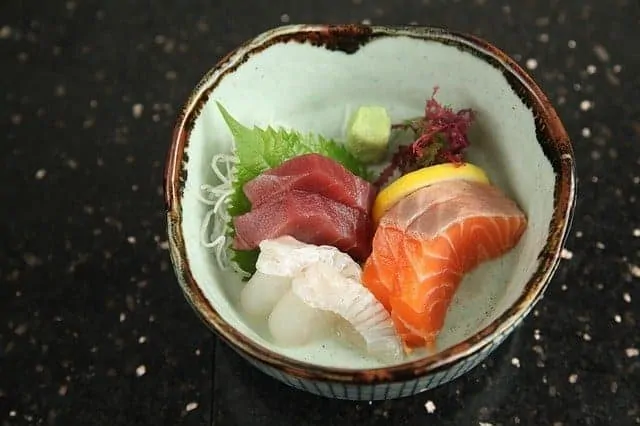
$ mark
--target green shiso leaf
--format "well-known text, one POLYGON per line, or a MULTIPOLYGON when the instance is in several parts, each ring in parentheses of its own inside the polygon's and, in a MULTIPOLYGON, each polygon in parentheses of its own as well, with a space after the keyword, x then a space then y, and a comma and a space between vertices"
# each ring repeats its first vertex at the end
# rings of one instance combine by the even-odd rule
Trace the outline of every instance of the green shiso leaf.
MULTIPOLYGON (((244 185, 267 170, 278 166, 289 159, 305 154, 316 153, 331 158, 356 175, 369 181, 373 178, 366 165, 361 162, 350 153, 343 144, 314 134, 303 134, 294 130, 276 129, 269 127, 262 129, 257 127, 249 128, 238 122, 219 102, 218 107, 233 137, 235 149, 234 153, 237 158, 232 179, 233 192, 228 207, 228 212, 232 219, 250 211, 251 205, 243 190, 244 185)), ((258 250, 242 251, 232 249, 231 258, 243 271, 251 274, 255 272, 258 250)), ((235 232, 231 223, 231 236, 235 232)))

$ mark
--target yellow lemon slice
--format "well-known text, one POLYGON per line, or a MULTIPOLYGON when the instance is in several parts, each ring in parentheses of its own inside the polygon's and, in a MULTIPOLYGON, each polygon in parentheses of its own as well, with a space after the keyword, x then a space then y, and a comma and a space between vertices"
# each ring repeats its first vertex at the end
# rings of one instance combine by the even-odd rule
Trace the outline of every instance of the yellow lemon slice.
POLYGON ((432 166, 426 167, 404 175, 399 178, 380 191, 375 200, 372 211, 372 218, 377 224, 384 214, 403 198, 412 193, 422 188, 433 184, 451 180, 465 180, 477 182, 490 183, 486 174, 481 168, 469 163, 456 164, 452 163, 444 163, 432 166))

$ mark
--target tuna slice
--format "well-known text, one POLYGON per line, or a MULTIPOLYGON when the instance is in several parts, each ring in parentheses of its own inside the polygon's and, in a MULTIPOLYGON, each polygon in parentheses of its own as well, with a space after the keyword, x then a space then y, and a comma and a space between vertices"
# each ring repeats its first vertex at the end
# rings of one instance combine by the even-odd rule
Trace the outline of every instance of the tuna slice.
POLYGON ((295 190, 270 203, 265 203, 249 212, 233 219, 236 234, 233 243, 233 248, 239 250, 249 250, 257 248, 263 240, 289 235, 304 243, 319 245, 331 245, 348 254, 357 260, 365 260, 371 252, 371 225, 368 214, 318 194, 295 190))
POLYGON ((352 173, 334 160, 315 153, 302 155, 291 159, 274 168, 267 171, 245 184, 243 189, 253 208, 256 208, 275 199, 280 199, 292 190, 299 190, 322 195, 328 198, 364 212, 369 213, 376 194, 376 188, 368 182, 352 173))
POLYGON ((363 269, 362 282, 388 310, 406 347, 431 346, 444 324, 445 316, 454 295, 464 275, 483 262, 503 255, 517 244, 526 228, 527 221, 525 216, 515 203, 502 194, 500 190, 487 184, 459 180, 440 183, 421 189, 403 199, 384 215, 375 233, 372 252, 363 269))

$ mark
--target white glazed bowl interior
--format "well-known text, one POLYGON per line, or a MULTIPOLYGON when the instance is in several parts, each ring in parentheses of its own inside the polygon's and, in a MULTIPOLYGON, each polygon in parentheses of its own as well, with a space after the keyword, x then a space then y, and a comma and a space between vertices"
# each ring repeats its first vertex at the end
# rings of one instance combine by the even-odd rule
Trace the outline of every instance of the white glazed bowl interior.
MULTIPOLYGON (((232 138, 216 106, 218 101, 241 123, 251 126, 282 126, 339 139, 343 136, 348 115, 361 104, 385 105, 395 122, 421 114, 434 86, 439 86, 438 100, 455 108, 472 108, 479 113, 471 133, 472 146, 467 159, 486 170, 491 180, 517 202, 528 216, 528 228, 517 247, 504 258, 482 265, 465 278, 447 315, 445 326, 438 340, 438 349, 443 350, 463 341, 495 320, 515 302, 538 266, 538 257, 546 243, 554 206, 554 172, 537 139, 533 113, 515 93, 500 70, 469 53, 439 42, 399 36, 374 39, 352 54, 329 50, 324 47, 298 43, 276 43, 255 54, 219 80, 195 122, 187 143, 186 179, 182 202, 182 227, 186 254, 193 277, 209 302, 225 321, 259 345, 293 359, 322 366, 353 369, 384 367, 378 361, 368 358, 332 339, 299 348, 283 348, 273 344, 265 327, 257 326, 245 317, 238 303, 242 282, 235 274, 217 270, 211 251, 201 245, 199 237, 201 223, 208 207, 199 201, 197 195, 201 184, 216 182, 209 163, 215 153, 231 151, 232 138)), ((220 73, 215 71, 199 90, 207 90, 220 73)), ((241 56, 237 53, 229 58, 225 66, 232 66, 241 56)), ((424 357, 427 353, 418 351, 410 358, 424 357)))

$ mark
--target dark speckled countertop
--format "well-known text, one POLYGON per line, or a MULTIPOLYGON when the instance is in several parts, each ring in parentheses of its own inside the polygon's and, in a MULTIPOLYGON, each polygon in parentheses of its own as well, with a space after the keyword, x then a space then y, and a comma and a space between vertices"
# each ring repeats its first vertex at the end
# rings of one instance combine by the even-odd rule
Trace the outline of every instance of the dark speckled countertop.
POLYGON ((640 423, 640 27, 640 11, 636 0, 378 0, 297 2, 292 0, 253 1, 69 1, 4 1, 0 6, 0 159, 0 375, 0 425, 313 425, 317 424, 422 425, 631 425, 640 423), (285 22, 361 22, 394 24, 432 24, 475 33, 497 44, 527 67, 552 99, 575 143, 581 191, 573 228, 560 268, 546 296, 526 321, 487 362, 453 383, 410 399, 369 404, 321 399, 289 389, 254 370, 213 337, 187 305, 173 275, 168 256, 161 191, 163 164, 176 112, 200 77, 227 51, 260 32, 285 22), (436 406, 431 414, 424 407, 428 400, 436 406))

